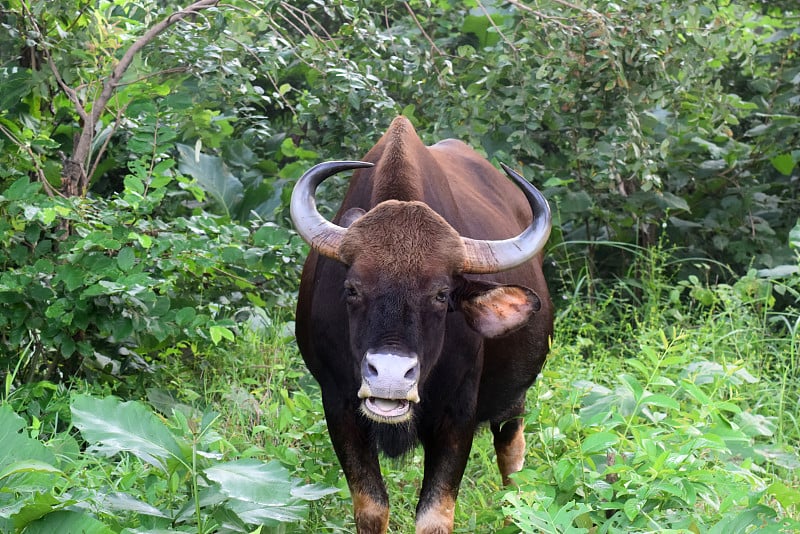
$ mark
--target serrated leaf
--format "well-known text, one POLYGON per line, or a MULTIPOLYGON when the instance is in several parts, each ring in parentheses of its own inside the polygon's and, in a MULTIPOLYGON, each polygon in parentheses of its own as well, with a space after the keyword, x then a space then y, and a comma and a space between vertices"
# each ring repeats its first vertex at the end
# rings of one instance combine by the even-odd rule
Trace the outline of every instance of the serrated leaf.
POLYGON ((78 395, 73 398, 71 405, 73 424, 79 429, 86 440, 94 445, 95 449, 109 457, 124 450, 151 464, 167 471, 167 462, 173 458, 183 462, 183 455, 181 449, 169 429, 147 408, 143 404, 134 401, 122 402, 113 397, 99 399, 86 395, 78 395))
POLYGON ((623 510, 625 514, 629 521, 633 521, 639 514, 640 506, 639 500, 636 498, 630 498, 625 502, 623 506, 623 510))

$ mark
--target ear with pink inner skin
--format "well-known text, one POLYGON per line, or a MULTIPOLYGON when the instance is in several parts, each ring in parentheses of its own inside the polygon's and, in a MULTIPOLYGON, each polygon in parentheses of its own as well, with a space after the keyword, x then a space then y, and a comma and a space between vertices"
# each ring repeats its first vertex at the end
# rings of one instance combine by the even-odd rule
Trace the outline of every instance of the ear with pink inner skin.
POLYGON ((468 323, 472 328, 487 338, 501 337, 514 331, 526 324, 532 315, 541 309, 541 302, 537 294, 532 290, 523 286, 509 285, 494 286, 461 301, 461 308, 464 313, 468 323))

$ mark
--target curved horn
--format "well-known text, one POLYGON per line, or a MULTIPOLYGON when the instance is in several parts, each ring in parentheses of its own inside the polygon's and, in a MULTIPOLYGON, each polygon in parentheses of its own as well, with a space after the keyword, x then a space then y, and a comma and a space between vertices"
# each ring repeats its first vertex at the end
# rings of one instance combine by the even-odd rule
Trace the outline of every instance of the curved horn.
POLYGON ((463 273, 485 274, 503 271, 519 266, 532 258, 542 250, 550 234, 552 223, 549 205, 542 193, 515 171, 501 163, 502 168, 506 173, 524 193, 531 207, 533 221, 522 233, 515 237, 503 240, 476 240, 462 237, 466 252, 463 269, 463 273))
POLYGON ((316 205, 315 192, 320 183, 331 176, 340 172, 353 169, 372 167, 372 163, 353 161, 331 161, 318 164, 307 171, 297 182, 293 190, 290 205, 291 218, 298 233, 312 248, 322 255, 339 260, 338 249, 345 234, 346 229, 330 222, 319 213, 316 205))

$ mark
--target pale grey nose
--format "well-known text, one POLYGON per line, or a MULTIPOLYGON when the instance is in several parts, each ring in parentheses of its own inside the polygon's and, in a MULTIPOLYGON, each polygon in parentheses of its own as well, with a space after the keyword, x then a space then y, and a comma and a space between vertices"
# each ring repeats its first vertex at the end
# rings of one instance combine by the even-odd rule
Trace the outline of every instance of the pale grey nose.
POLYGON ((420 371, 419 361, 416 354, 402 355, 386 352, 367 352, 362 363, 362 384, 369 392, 371 397, 390 399, 406 399, 418 403, 417 383, 420 371))

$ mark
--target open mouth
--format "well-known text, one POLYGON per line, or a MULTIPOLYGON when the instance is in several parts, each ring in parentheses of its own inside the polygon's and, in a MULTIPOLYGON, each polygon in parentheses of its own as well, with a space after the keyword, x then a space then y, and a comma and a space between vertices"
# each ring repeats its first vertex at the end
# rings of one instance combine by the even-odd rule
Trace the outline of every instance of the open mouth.
POLYGON ((367 397, 362 403, 362 413, 369 418, 379 422, 390 423, 399 423, 408 420, 411 416, 411 402, 404 399, 388 399, 373 397, 367 397))

